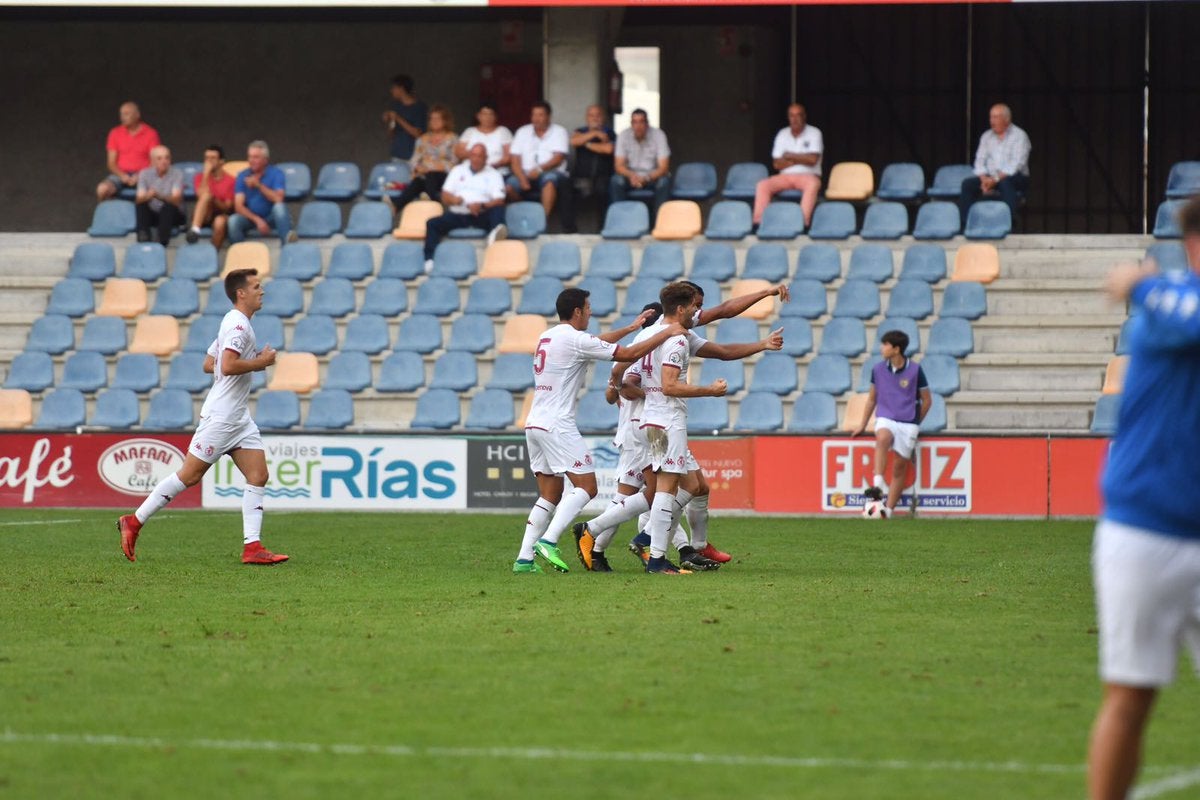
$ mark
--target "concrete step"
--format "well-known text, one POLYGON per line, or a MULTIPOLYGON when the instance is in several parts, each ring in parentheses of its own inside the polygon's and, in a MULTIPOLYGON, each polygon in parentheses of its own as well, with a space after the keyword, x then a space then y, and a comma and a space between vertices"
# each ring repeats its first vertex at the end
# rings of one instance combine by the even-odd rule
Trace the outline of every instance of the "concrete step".
POLYGON ((975 330, 975 352, 998 353, 1066 353, 1113 354, 1117 332, 1099 334, 1095 332, 1066 328, 1051 333, 1043 330, 1015 328, 1003 329, 985 329, 975 330))
POLYGON ((972 391, 1003 391, 1027 393, 1034 392, 1062 392, 1081 391, 1097 393, 1101 390, 1104 376, 1104 367, 1100 365, 1095 366, 1067 367, 1056 365, 1043 367, 1008 367, 960 368, 960 383, 964 389, 972 391))

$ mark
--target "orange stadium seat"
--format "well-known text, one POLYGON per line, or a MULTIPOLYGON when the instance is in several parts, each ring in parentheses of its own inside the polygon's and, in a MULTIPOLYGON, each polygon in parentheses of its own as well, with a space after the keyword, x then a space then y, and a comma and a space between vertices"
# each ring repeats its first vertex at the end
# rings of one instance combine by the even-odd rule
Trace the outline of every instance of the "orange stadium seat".
POLYGON ((650 233, 655 239, 666 240, 691 239, 703 230, 700 207, 694 200, 672 200, 663 204, 658 211, 655 227, 650 233))
POLYGON ((955 254, 954 265, 951 277, 951 281, 974 281, 982 283, 991 283, 1000 276, 1000 262, 998 250, 994 245, 986 243, 964 244, 955 254))
POLYGON ((529 272, 529 259, 527 247, 524 242, 517 240, 502 240, 492 244, 485 250, 483 265, 478 275, 479 278, 499 278, 509 280, 515 280, 523 277, 529 272))
POLYGON ((426 222, 430 219, 441 215, 443 211, 441 204, 435 201, 414 201, 409 203, 404 207, 398 227, 393 232, 393 236, 398 239, 424 239, 426 234, 426 222))
POLYGON ((249 168, 249 162, 242 160, 240 161, 227 161, 223 168, 226 173, 236 178, 240 172, 249 168))
POLYGON ((0 391, 0 429, 19 429, 29 427, 33 421, 33 410, 32 397, 28 391, 21 389, 5 389, 0 391))
MULTIPOLYGON (((868 398, 868 393, 857 393, 849 396, 842 420, 840 430, 852 432, 858 429, 862 422, 868 398)), ((874 433, 875 428, 875 417, 873 413, 867 423, 866 431, 874 433)))
POLYGON ((860 201, 868 199, 874 193, 874 180, 873 171, 869 164, 862 162, 841 162, 833 166, 825 193, 825 198, 829 200, 860 201))
POLYGON ((148 301, 146 283, 137 279, 109 278, 105 283, 100 304, 95 313, 100 316, 117 316, 129 319, 145 313, 148 307, 148 301))
POLYGON ((524 429, 525 427, 527 418, 531 408, 535 393, 531 391, 525 394, 521 410, 515 424, 518 429, 524 429))
POLYGON ((497 353, 523 353, 532 354, 536 351, 539 337, 548 327, 546 318, 540 315, 532 314, 513 315, 506 320, 501 338, 497 348, 497 353))
POLYGON ((159 356, 171 355, 179 350, 181 345, 181 338, 178 320, 174 317, 167 315, 151 315, 138 318, 129 352, 134 353, 147 353, 159 356))
POLYGON ((1122 394, 1124 377, 1129 359, 1129 355, 1118 355, 1110 359, 1107 365, 1101 394, 1122 394))
MULTIPOLYGON (((745 279, 743 280, 735 281, 728 295, 729 298, 734 298, 744 295, 765 290, 772 288, 772 284, 766 280, 756 279, 745 279)), ((776 310, 774 297, 768 297, 756 303, 744 312, 741 316, 756 320, 763 320, 772 316, 776 310)))
POLYGON ((278 354, 268 386, 269 390, 288 390, 298 393, 309 393, 320 385, 318 360, 315 354, 304 352, 278 354))
POLYGON ((245 241, 231 245, 227 254, 224 267, 221 273, 222 278, 230 272, 236 269, 255 269, 261 279, 269 276, 271 269, 270 251, 265 243, 254 241, 245 241))

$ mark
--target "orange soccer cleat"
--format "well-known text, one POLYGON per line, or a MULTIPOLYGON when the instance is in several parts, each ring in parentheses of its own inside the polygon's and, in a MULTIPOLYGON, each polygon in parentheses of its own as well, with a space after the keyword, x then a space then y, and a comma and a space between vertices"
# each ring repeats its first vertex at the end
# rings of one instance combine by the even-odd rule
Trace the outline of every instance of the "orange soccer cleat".
POLYGON ((281 554, 275 554, 265 549, 260 542, 256 541, 244 546, 242 558, 242 563, 250 565, 272 565, 284 562, 288 560, 289 556, 281 554))
POLYGON ((121 516, 117 522, 117 528, 120 534, 122 550, 127 559, 132 562, 136 562, 135 546, 142 524, 134 514, 121 516))

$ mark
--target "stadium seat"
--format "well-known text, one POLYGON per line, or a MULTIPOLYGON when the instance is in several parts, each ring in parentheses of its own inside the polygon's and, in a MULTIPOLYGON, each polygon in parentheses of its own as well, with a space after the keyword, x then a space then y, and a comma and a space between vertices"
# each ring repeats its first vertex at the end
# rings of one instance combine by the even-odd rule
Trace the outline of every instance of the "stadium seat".
POLYGON ((947 272, 945 251, 942 246, 931 244, 914 244, 905 251, 899 280, 920 280, 932 284, 939 282, 945 277, 947 272))
POLYGON ((392 231, 392 210, 388 205, 380 201, 365 201, 353 205, 343 235, 348 238, 381 238, 392 231))
POLYGON ((710 279, 723 282, 728 280, 736 274, 737 268, 736 254, 732 246, 724 243, 707 242, 700 245, 696 250, 693 256, 690 279, 694 281, 701 279, 710 279))
POLYGON ((304 428, 332 430, 340 430, 348 427, 354 423, 354 400, 346 390, 331 388, 325 388, 315 394, 310 401, 308 413, 304 424, 304 428))
POLYGON ((750 392, 768 392, 780 395, 788 395, 796 390, 798 379, 797 366, 794 357, 782 352, 766 351, 755 364, 753 378, 750 385, 750 392))
POLYGON ((434 265, 430 275, 434 277, 449 278, 455 280, 465 280, 475 275, 478 268, 475 247, 469 243, 461 241, 443 241, 437 247, 434 254, 434 265))
POLYGON ((411 168, 409 163, 405 161, 390 161, 376 164, 370 170, 363 193, 364 197, 370 200, 379 201, 386 195, 394 200, 399 198, 402 193, 403 188, 394 188, 393 183, 403 186, 411 181, 411 168))
POLYGON ((356 393, 364 390, 372 385, 372 370, 369 356, 362 352, 351 352, 343 351, 334 356, 329 362, 323 387, 327 389, 338 389, 356 393))
POLYGON ((920 352, 921 344, 919 328, 915 320, 911 318, 897 316, 893 317, 889 316, 883 319, 877 327, 873 341, 872 353, 878 353, 882 337, 886 333, 891 330, 898 330, 906 334, 909 339, 909 343, 905 350, 905 355, 910 357, 920 352))
POLYGON ((191 428, 194 422, 192 398, 186 390, 175 388, 166 388, 151 396, 148 412, 141 428, 151 430, 178 430, 191 428))
POLYGON ((1170 170, 1165 194, 1168 199, 1177 199, 1186 198, 1200 193, 1200 161, 1182 161, 1174 163, 1170 170))
POLYGON ((104 280, 115 275, 116 267, 115 255, 112 245, 105 243, 88 242, 77 245, 69 262, 68 277, 96 281, 104 280))
POLYGON ((505 209, 505 224, 508 230, 509 238, 521 240, 535 239, 546 231, 547 223, 544 209, 539 202, 519 201, 508 205, 505 209))
POLYGON ((546 318, 539 315, 515 315, 506 319, 501 339, 497 347, 498 353, 520 353, 532 355, 535 351, 541 335, 548 327, 546 318))
POLYGON ((860 233, 863 239, 876 240, 892 240, 899 239, 908 232, 908 210, 903 204, 896 202, 878 202, 868 206, 864 217, 864 221, 860 233))
POLYGON ((233 308, 232 304, 225 292, 223 282, 215 281, 209 287, 207 299, 203 311, 204 316, 217 317, 218 321, 233 308))
POLYGON ((355 311, 356 296, 353 284, 345 278, 327 277, 314 285, 309 303, 308 314, 313 315, 325 315, 333 317, 343 317, 355 311))
POLYGON ((833 314, 834 318, 843 317, 851 317, 862 320, 869 319, 880 313, 881 306, 879 289, 877 285, 869 280, 847 279, 837 291, 833 314))
POLYGON ((1146 251, 1145 258, 1154 261, 1162 272, 1185 272, 1189 271, 1188 261, 1186 253, 1181 242, 1160 242, 1150 246, 1146 251))
POLYGON ((795 401, 787 428, 788 432, 801 433, 815 433, 831 431, 837 427, 837 414, 836 399, 828 392, 805 392, 795 401))
POLYGON ((866 280, 879 284, 891 279, 894 271, 892 253, 886 245, 872 244, 861 244, 852 251, 847 274, 847 280, 866 280))
POLYGON ((749 235, 752 229, 752 218, 750 206, 744 202, 735 200, 722 200, 713 205, 709 213, 708 224, 704 231, 705 238, 712 240, 739 240, 749 235))
POLYGON ((314 200, 306 203, 302 206, 295 232, 299 238, 314 238, 323 239, 331 237, 342 230, 342 222, 341 211, 336 203, 328 200, 314 200))
POLYGON ((42 430, 69 430, 84 425, 86 420, 86 403, 83 394, 78 390, 70 388, 57 388, 43 398, 41 409, 36 422, 33 427, 42 430))
POLYGON ((429 314, 415 313, 402 320, 393 350, 412 351, 424 354, 430 353, 442 347, 442 335, 440 319, 429 314))
POLYGON ((953 164, 940 167, 935 173, 934 180, 926 192, 930 198, 955 200, 960 197, 962 181, 974 175, 973 167, 968 164, 953 164))
POLYGON ((919 320, 930 316, 933 312, 933 295, 931 286, 923 280, 901 279, 891 288, 887 309, 888 316, 906 317, 919 320))
POLYGON ((753 202, 757 183, 767 178, 769 173, 766 167, 758 163, 745 162, 733 164, 727 172, 721 196, 726 199, 753 202))
POLYGON ((722 302, 723 296, 723 292, 721 284, 714 280, 709 278, 699 278, 693 277, 688 280, 699 287, 703 297, 703 307, 713 307, 718 305, 722 302))
POLYGON ((128 200, 118 199, 111 199, 100 202, 95 208, 92 223, 86 232, 93 237, 123 237, 134 231, 136 227, 136 219, 134 203, 128 200))
POLYGON ((54 384, 54 369, 53 362, 48 353, 42 352, 23 352, 16 355, 10 365, 3 387, 7 389, 20 389, 32 392, 40 392, 54 384))
POLYGON ((45 313, 73 317, 82 317, 94 311, 94 293, 91 281, 81 278, 74 278, 68 277, 61 280, 53 287, 45 313))
POLYGON ((615 312, 617 308, 617 296, 615 284, 606 278, 589 276, 579 283, 578 288, 589 292, 593 318, 605 317, 615 312))
POLYGON ((1180 239, 1182 235, 1178 219, 1178 213, 1186 201, 1181 199, 1167 200, 1158 205, 1153 232, 1154 238, 1165 239, 1180 239))
POLYGON ((913 238, 920 240, 928 240, 933 239, 940 240, 951 239, 958 235, 962 226, 960 212, 956 204, 946 201, 932 201, 921 206, 918 210, 917 217, 913 232, 913 238))
POLYGON ((284 174, 285 180, 285 201, 295 201, 305 199, 311 191, 312 185, 311 171, 306 164, 298 162, 284 162, 276 165, 284 174))
POLYGON ((261 312, 285 318, 290 318, 302 312, 303 308, 304 292, 300 282, 294 279, 277 277, 265 285, 261 312))
POLYGON ((546 277, 534 277, 523 287, 521 297, 516 313, 521 314, 535 314, 545 317, 557 316, 556 302, 559 295, 564 289, 563 282, 556 278, 546 277))
POLYGON ((113 355, 127 348, 127 327, 124 319, 113 317, 90 317, 85 323, 78 350, 98 352, 107 355, 113 355))
POLYGON ((1130 330, 1135 322, 1136 317, 1128 317, 1122 324, 1114 348, 1116 355, 1125 355, 1129 353, 1129 342, 1130 330))
POLYGON ((254 421, 260 429, 269 430, 286 430, 300 424, 300 406, 298 397, 294 392, 282 390, 276 391, 269 390, 259 393, 254 417, 254 421))
POLYGON ((961 317, 972 320, 977 319, 987 313, 987 302, 985 289, 982 283, 971 281, 952 281, 946 288, 943 294, 940 317, 961 317))
POLYGON ((91 393, 107 386, 108 380, 106 359, 101 353, 93 351, 79 351, 68 356, 65 361, 61 378, 58 384, 60 388, 74 389, 83 392, 91 393))
POLYGON ((487 389, 472 397, 465 425, 466 429, 487 430, 499 430, 512 426, 514 419, 512 394, 501 389, 487 389))
POLYGON ((634 200, 612 202, 606 211, 604 226, 600 235, 605 239, 636 239, 647 234, 650 229, 649 211, 646 205, 640 201, 634 200))
POLYGON ((221 271, 222 279, 231 271, 243 269, 255 269, 258 277, 265 280, 272 273, 269 247, 262 241, 244 241, 231 244, 226 254, 225 263, 221 271))
MULTIPOLYGON (((474 281, 470 287, 464 312, 468 314, 478 314, 496 316, 506 313, 512 309, 512 301, 511 286, 508 281, 498 278, 482 278, 474 281)), ((535 276, 529 283, 538 280, 539 276, 535 276)), ((549 276, 540 276, 544 278, 549 276)))
POLYGON ((337 332, 335 322, 331 316, 311 313, 300 319, 295 326, 292 337, 291 351, 323 355, 338 348, 337 332))
POLYGON ((1098 399, 1093 412, 1090 428, 1091 432, 1097 434, 1105 436, 1114 436, 1117 432, 1117 424, 1122 394, 1102 394, 1098 399))
POLYGON ((587 277, 602 277, 613 281, 620 280, 630 276, 633 268, 632 253, 628 244, 621 242, 602 242, 593 248, 590 256, 587 277))
POLYGON ((92 418, 89 424, 94 427, 124 430, 134 427, 138 424, 140 413, 138 397, 133 391, 126 389, 112 388, 98 394, 92 418))
MULTIPOLYGON (((747 318, 755 320, 764 320, 775 315, 776 311, 776 297, 768 296, 754 304, 744 311, 741 316, 747 318)), ((734 282, 731 287, 728 296, 734 298, 770 289, 772 288, 771 284, 761 279, 743 279, 734 282)))
POLYGON ((426 235, 426 224, 429 219, 442 215, 445 211, 439 202, 430 200, 424 201, 416 200, 407 204, 403 209, 399 223, 393 232, 393 236, 398 239, 404 239, 423 240, 426 235))
POLYGON ((990 244, 964 244, 955 254, 953 271, 951 277, 951 281, 974 281, 985 284, 990 283, 997 279, 1000 274, 1000 266, 999 253, 995 246, 990 244))
POLYGON ((497 278, 512 281, 518 280, 526 276, 529 271, 529 258, 527 246, 521 241, 508 239, 494 242, 485 249, 483 265, 479 272, 479 278, 497 278))
POLYGON ((421 244, 413 242, 397 242, 388 245, 384 250, 381 260, 378 274, 378 278, 391 278, 401 280, 414 280, 424 274, 424 257, 421 244))
POLYGON ((360 309, 360 314, 377 314, 387 318, 396 317, 407 310, 408 302, 407 288, 402 280, 391 278, 377 278, 366 286, 362 307, 360 309))
POLYGON ((361 174, 357 165, 350 162, 331 162, 323 166, 319 172, 316 185, 313 191, 313 197, 319 200, 336 200, 341 201, 353 199, 361 192, 361 174))
POLYGON ((430 385, 430 389, 449 389, 463 394, 476 386, 478 382, 477 365, 476 357, 471 353, 463 351, 448 350, 436 359, 430 385))
MULTIPOLYGON (((199 292, 195 282, 185 278, 170 278, 157 287, 154 305, 151 310, 152 315, 167 315, 178 318, 187 318, 199 311, 199 292)), ((91 289, 88 285, 88 295, 90 299, 91 289)))
POLYGON ((745 262, 741 276, 744 279, 756 279, 765 280, 773 284, 785 281, 789 272, 789 264, 787 251, 783 244, 769 243, 758 243, 751 246, 746 253, 745 262))
POLYGON ((148 307, 147 288, 143 281, 135 279, 111 278, 105 281, 100 304, 96 311, 97 315, 132 318, 145 313, 148 307))
POLYGON ((973 336, 970 321, 962 318, 946 318, 937 320, 932 326, 926 346, 926 352, 930 354, 945 354, 961 358, 974 351, 973 336))
POLYGON ((697 382, 702 385, 707 385, 718 379, 724 379, 727 383, 727 394, 732 395, 742 391, 746 386, 744 361, 740 359, 727 361, 713 358, 706 359, 698 360, 697 382))
POLYGON ((863 162, 841 162, 834 165, 830 172, 825 190, 826 200, 859 202, 867 200, 874 192, 874 176, 871 166, 863 162))
POLYGON ((178 279, 182 278, 194 281, 207 281, 218 274, 218 255, 215 247, 207 242, 199 242, 194 244, 180 246, 175 252, 174 263, 171 273, 172 278, 178 279))
POLYGON ((931 391, 942 396, 949 396, 958 391, 960 387, 959 367, 957 359, 945 354, 926 354, 920 363, 925 374, 931 391))
POLYGON ((1120 394, 1123 390, 1123 382, 1129 359, 1129 355, 1114 355, 1107 364, 1102 389, 1102 394, 1120 394))
POLYGON ((314 354, 307 352, 278 353, 267 387, 271 391, 285 390, 305 395, 320 386, 319 366, 317 358, 314 354))
POLYGON ((155 242, 148 242, 130 245, 125 252, 121 273, 120 277, 151 282, 158 280, 166 275, 166 251, 162 244, 155 242))
POLYGON ((811 244, 802 248, 799 253, 795 275, 796 280, 807 279, 827 283, 839 277, 841 273, 841 261, 840 254, 836 246, 827 244, 811 244))
POLYGON ((657 240, 686 240, 700 234, 703 229, 700 207, 694 200, 669 200, 658 208, 654 229, 650 233, 657 240))
POLYGON ((823 355, 828 354, 840 355, 848 357, 855 357, 862 354, 866 349, 866 337, 865 328, 861 319, 850 317, 834 317, 823 328, 820 346, 818 352, 823 355))
POLYGON ((798 204, 793 202, 771 202, 765 209, 756 235, 759 240, 792 240, 804 232, 805 226, 803 212, 798 204))
POLYGON ((460 295, 457 283, 452 278, 433 276, 422 283, 418 290, 417 296, 413 309, 414 313, 446 316, 460 309, 460 295))
POLYGON ((390 337, 388 323, 382 315, 364 313, 350 320, 346 327, 341 351, 362 352, 375 356, 390 347, 390 337))
MULTIPOLYGON (((565 281, 577 277, 581 271, 581 258, 579 246, 575 242, 559 241, 547 241, 540 244, 534 276, 556 277, 565 281)), ((600 247, 606 246, 602 243, 600 247)))
POLYGON ((158 387, 160 380, 158 359, 155 355, 147 353, 128 353, 120 356, 117 362, 112 387, 118 389, 127 389, 139 393, 144 393, 158 387))
POLYGON ((17 430, 29 427, 33 421, 33 407, 32 398, 28 391, 21 389, 1 389, 0 394, 0 429, 7 430, 17 430))
MULTIPOLYGON (((856 393, 848 397, 839 429, 848 432, 854 432, 862 425, 863 419, 866 414, 868 397, 868 393, 856 393)), ((876 418, 873 412, 866 421, 865 431, 872 434, 875 430, 875 424, 876 418)))
POLYGON ((708 435, 729 429, 729 418, 728 397, 699 397, 688 399, 688 406, 687 430, 690 435, 708 435))
POLYGON ((635 315, 640 314, 646 305, 659 300, 659 293, 665 284, 663 280, 650 277, 644 278, 638 277, 626 289, 625 301, 620 312, 625 315, 635 315))
POLYGON ((75 339, 74 326, 70 318, 62 315, 47 315, 37 319, 30 330, 25 347, 25 351, 41 352, 57 355, 75 348, 75 339))
POLYGON ((1008 235, 1012 228, 1012 217, 1011 210, 1007 204, 998 200, 981 200, 971 205, 963 232, 965 237, 972 240, 987 239, 991 240, 1002 239, 1008 235))
POLYGON ((682 246, 676 242, 654 242, 644 247, 638 271, 638 277, 650 277, 668 281, 677 280, 683 276, 684 270, 684 255, 682 246))
POLYGON ((353 281, 360 281, 372 275, 374 271, 373 255, 370 246, 364 243, 352 243, 346 242, 336 245, 332 252, 327 272, 328 277, 343 278, 353 281))
POLYGON ((758 323, 753 319, 743 316, 717 321, 715 335, 710 337, 715 343, 724 345, 729 344, 736 344, 759 341, 762 337, 760 336, 758 323))
POLYGON ((459 425, 461 417, 458 393, 448 389, 429 389, 418 398, 416 411, 410 427, 414 429, 449 429, 459 425))
MULTIPOLYGON (((780 306, 780 317, 815 319, 827 313, 827 294, 825 285, 818 281, 810 279, 797 279, 790 284, 791 301, 780 306)), ((790 330, 784 332, 790 333, 790 330)))
POLYGON ((754 432, 770 432, 780 430, 784 423, 781 399, 778 394, 764 391, 760 392, 751 390, 739 403, 737 420, 733 429, 754 432))
POLYGON ((166 381, 164 387, 170 389, 177 389, 192 393, 204 391, 212 386, 212 376, 203 372, 203 366, 206 356, 205 352, 191 351, 186 350, 175 355, 171 360, 166 381))
POLYGON ((776 323, 771 324, 772 329, 779 327, 784 327, 784 339, 782 352, 790 356, 794 359, 804 356, 813 350, 814 339, 811 325, 808 320, 800 317, 793 317, 786 319, 781 319, 776 323))
POLYGON ((876 196, 882 200, 903 201, 919 200, 925 194, 925 174, 921 165, 914 163, 894 163, 886 166, 881 174, 876 196))
POLYGON ((718 176, 714 165, 706 162, 686 162, 680 164, 676 170, 672 180, 671 199, 685 199, 699 202, 709 199, 715 195, 718 187, 718 176))
MULTIPOLYGON (((868 392, 872 383, 872 372, 875 366, 883 360, 877 349, 873 354, 869 354, 859 369, 859 380, 855 391, 860 392, 868 392)), ((881 333, 877 330, 877 337, 881 333)))
POLYGON ((195 193, 195 176, 203 173, 203 165, 201 162, 189 161, 183 162, 173 162, 172 166, 181 173, 183 181, 183 196, 185 200, 194 200, 196 196, 195 193))
POLYGON ((493 362, 491 377, 486 385, 488 389, 502 389, 514 393, 529 390, 534 384, 531 359, 529 355, 521 353, 505 353, 496 356, 493 362))
POLYGON ((316 244, 304 242, 288 243, 281 249, 276 277, 291 279, 304 282, 310 281, 319 275, 322 270, 322 262, 320 249, 316 244))
POLYGON ((493 318, 485 315, 468 313, 457 318, 452 324, 449 342, 446 349, 454 351, 463 351, 477 354, 486 352, 495 346, 493 318))
POLYGON ((379 375, 374 387, 377 392, 411 392, 425 385, 425 367, 420 353, 412 351, 395 351, 381 363, 379 375))
POLYGON ((256 343, 260 350, 268 346, 278 350, 284 349, 285 337, 285 332, 282 320, 274 315, 260 313, 255 315, 252 321, 252 327, 255 333, 256 343))
POLYGON ((223 168, 225 173, 236 179, 239 174, 249 168, 249 162, 244 160, 227 160, 223 168))
MULTIPOLYGON (((210 345, 217 337, 222 318, 217 316, 203 316, 192 319, 189 325, 188 337, 184 347, 184 352, 206 352, 210 345)), ((257 319, 254 324, 257 325, 257 319)))
POLYGON ((929 434, 941 432, 947 427, 948 422, 945 401, 941 395, 931 392, 931 408, 919 425, 919 433, 924 434, 929 434))

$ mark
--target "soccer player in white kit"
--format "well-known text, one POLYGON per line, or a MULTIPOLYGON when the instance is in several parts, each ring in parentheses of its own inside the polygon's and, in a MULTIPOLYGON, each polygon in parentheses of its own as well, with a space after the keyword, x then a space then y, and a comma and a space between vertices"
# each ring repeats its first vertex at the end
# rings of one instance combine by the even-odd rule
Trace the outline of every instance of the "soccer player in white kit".
POLYGON ((513 573, 541 572, 534 560, 535 554, 549 562, 556 571, 570 571, 556 544, 560 534, 597 492, 592 456, 577 427, 575 416, 578 395, 589 361, 633 361, 641 358, 671 336, 684 331, 679 324, 667 326, 656 335, 631 348, 616 344, 621 338, 639 329, 652 312, 644 312, 632 324, 597 337, 586 332, 592 314, 588 291, 572 287, 561 292, 556 302, 560 323, 541 334, 533 362, 535 382, 533 402, 526 420, 526 437, 531 467, 538 481, 539 497, 530 511, 520 550, 513 567, 513 573), (564 475, 571 479, 573 490, 564 498, 564 475))
POLYGON ((211 466, 225 454, 229 454, 247 482, 243 495, 243 564, 270 565, 286 561, 287 555, 275 554, 263 548, 260 540, 265 486, 268 476, 264 447, 260 433, 249 412, 248 399, 252 382, 251 373, 275 364, 276 351, 268 346, 259 352, 250 319, 262 306, 263 287, 255 269, 232 270, 224 279, 225 291, 235 307, 223 317, 216 343, 218 356, 213 365, 214 383, 201 409, 200 420, 189 447, 183 468, 162 480, 133 514, 121 516, 117 523, 124 555, 135 562, 135 543, 145 522, 184 489, 196 485, 211 466))

